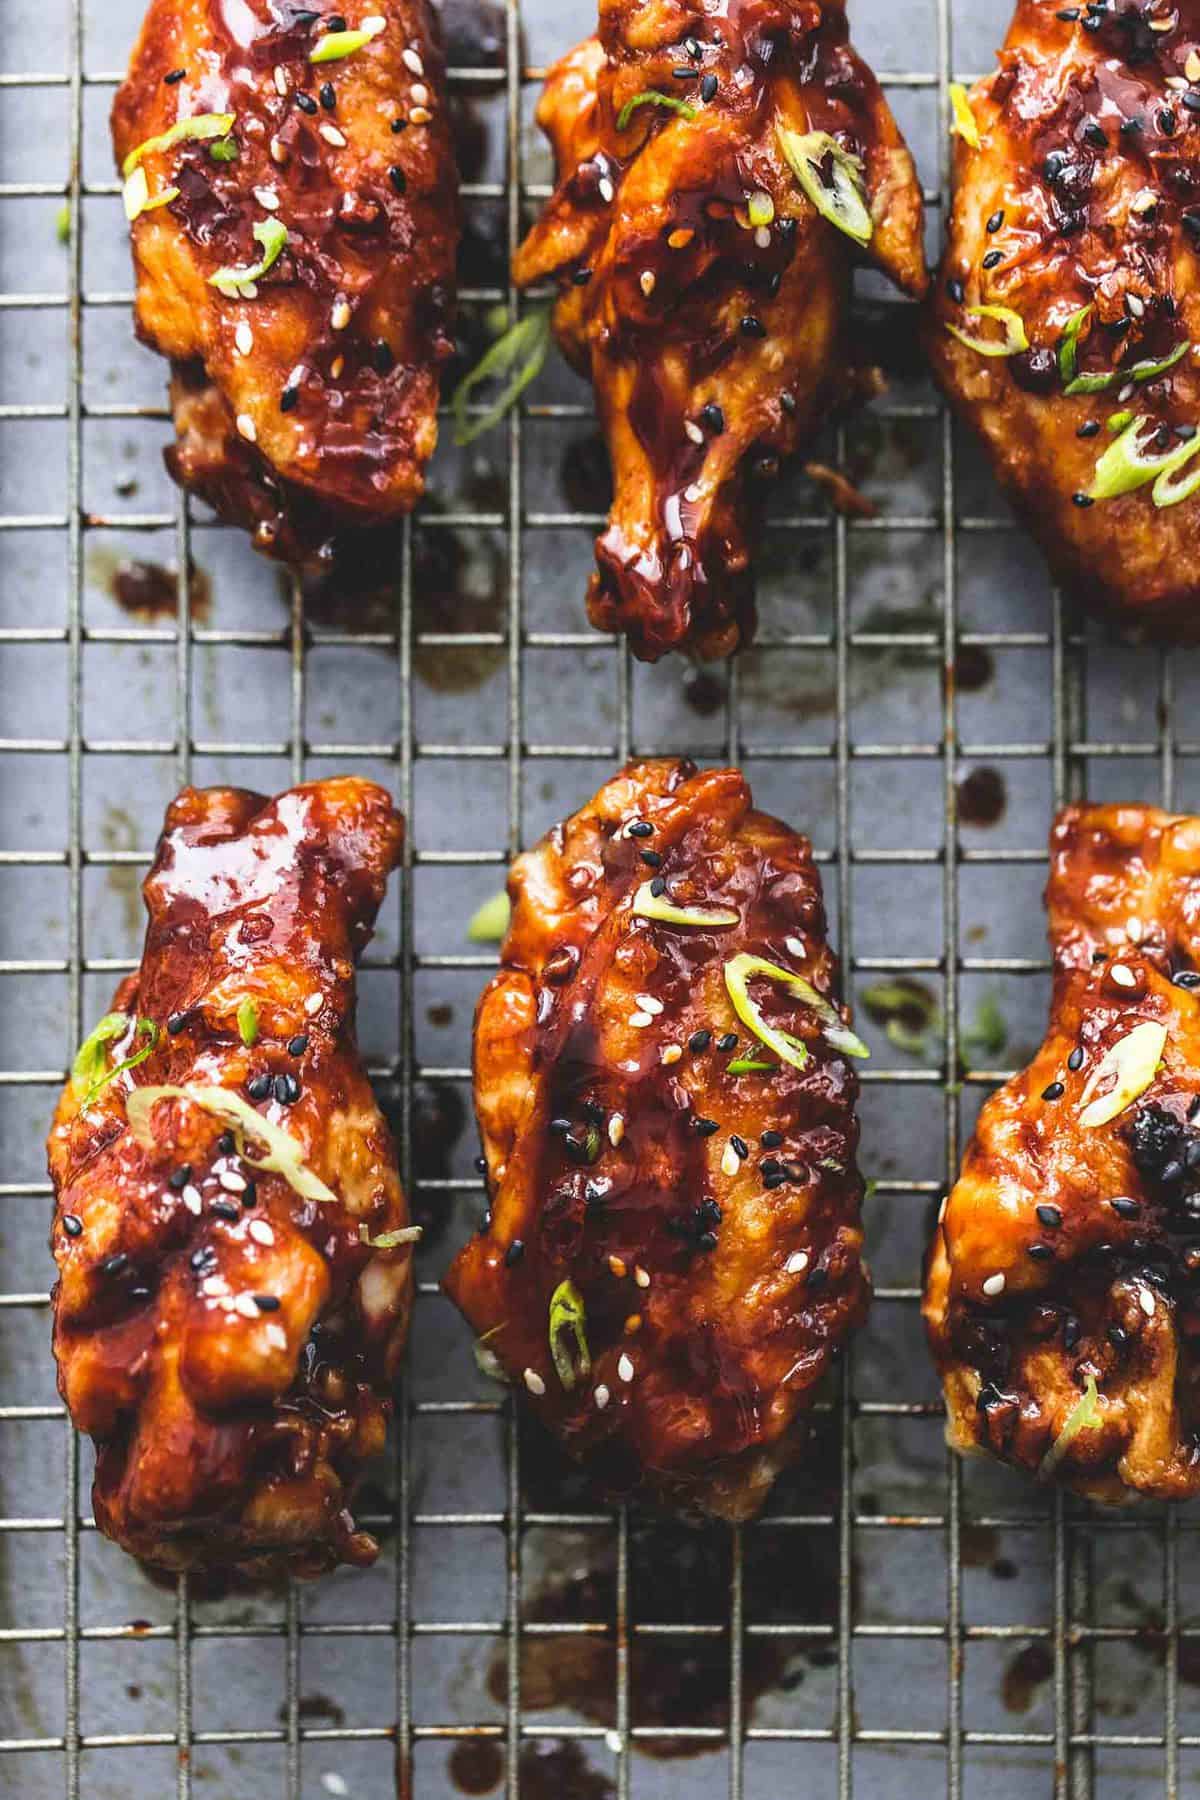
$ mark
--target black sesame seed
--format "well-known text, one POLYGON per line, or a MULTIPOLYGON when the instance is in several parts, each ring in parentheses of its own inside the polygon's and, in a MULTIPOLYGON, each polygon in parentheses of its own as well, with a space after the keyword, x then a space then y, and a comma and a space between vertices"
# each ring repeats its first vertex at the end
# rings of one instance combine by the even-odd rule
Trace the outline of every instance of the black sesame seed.
POLYGON ((291 22, 293 26, 300 26, 315 23, 321 16, 319 12, 313 9, 298 9, 292 12, 291 22))
POLYGON ((1076 436, 1084 440, 1098 435, 1101 428, 1098 420, 1087 420, 1077 428, 1076 436))
POLYGON ((299 1033, 288 1042, 287 1049, 289 1054, 297 1057, 302 1056, 308 1047, 309 1039, 307 1033, 299 1033))
POLYGON ((1039 1222, 1047 1229, 1059 1229, 1062 1224, 1062 1213, 1058 1207, 1050 1203, 1042 1203, 1037 1206, 1036 1211, 1039 1222))
POLYGON ((760 1135, 759 1144, 765 1148, 775 1148, 781 1146, 784 1141, 783 1133, 773 1130, 766 1130, 760 1135))
POLYGON ((1169 137, 1174 135, 1176 128, 1176 120, 1174 114, 1169 109, 1163 109, 1158 113, 1156 122, 1163 135, 1169 137))
POLYGON ((1086 31, 1092 34, 1096 33, 1102 28, 1103 22, 1102 16, 1093 14, 1082 21, 1082 28, 1086 31))
POLYGON ((1106 962, 1108 958, 1108 952, 1101 949, 1093 951, 1091 959, 1092 963, 1095 964, 1106 962))
POLYGON ((408 128, 408 122, 407 118, 400 117, 392 119, 390 127, 393 134, 399 134, 408 128))
POLYGON ((344 17, 335 14, 329 17, 327 21, 327 29, 332 32, 340 32, 346 30, 346 21, 344 17))
POLYGON ((722 409, 716 402, 709 402, 700 411, 700 421, 704 429, 714 435, 721 435, 725 429, 725 417, 722 409))
POLYGON ((1055 1080, 1042 1091, 1042 1099, 1046 1101, 1053 1101, 1061 1098, 1065 1090, 1063 1082, 1055 1080))
POLYGON ((1080 9, 1077 7, 1068 7, 1057 11, 1055 17, 1062 22, 1074 22, 1078 20, 1080 16, 1080 9))
POLYGON ((577 287, 582 287, 587 285, 590 281, 592 277, 592 272, 590 268, 581 268, 573 273, 572 278, 572 284, 577 287))
POLYGON ((1085 1058, 1085 1054, 1082 1046, 1077 1046, 1072 1052, 1068 1059, 1067 1068, 1073 1072, 1078 1071, 1083 1065, 1085 1058))
POLYGON ((524 1241, 518 1238, 512 1241, 505 1252, 505 1267, 513 1268, 522 1259, 525 1249, 524 1241))
POLYGON ((1196 435, 1197 428, 1190 424, 1175 424, 1174 431, 1176 438, 1182 441, 1191 441, 1196 435))
POLYGON ((296 103, 300 110, 307 115, 315 115, 318 110, 317 102, 308 94, 298 91, 295 95, 296 103))
POLYGON ((565 1136, 570 1132, 571 1122, 568 1118, 557 1116, 549 1120, 548 1129, 552 1135, 565 1136))
POLYGON ((281 391, 279 403, 281 413, 288 413, 295 408, 299 400, 299 388, 290 385, 281 391))
POLYGON ((603 1124, 607 1116, 606 1109, 600 1102, 588 1099, 582 1102, 582 1111, 585 1117, 594 1123, 603 1124))
POLYGON ((63 1214, 62 1222, 63 1228, 69 1237, 76 1238, 82 1234, 83 1228, 83 1221, 74 1213, 63 1214))
POLYGON ((399 195, 403 195, 407 188, 407 180, 404 170, 398 165, 391 165, 388 170, 389 181, 394 191, 399 195))
POLYGON ((769 1191, 773 1190, 784 1184, 788 1178, 787 1174, 782 1169, 763 1178, 763 1186, 769 1191))
POLYGON ((718 1238, 716 1232, 707 1230, 699 1234, 697 1241, 699 1248, 707 1253, 715 1250, 718 1244, 718 1238))
POLYGON ((1200 238, 1200 211, 1190 209, 1183 212, 1181 216, 1184 228, 1193 239, 1200 238))
POLYGON ((1181 94, 1181 103, 1185 109, 1194 113, 1200 112, 1200 94, 1192 89, 1181 94))
POLYGON ((251 1078, 247 1085, 247 1091, 251 1099, 258 1101, 269 1097, 272 1085, 272 1078, 268 1072, 260 1072, 251 1078))
POLYGON ((1185 989, 1193 989, 1200 988, 1200 971, 1184 970, 1175 974, 1173 978, 1173 984, 1185 989))
POLYGON ((700 86, 701 97, 706 102, 710 102, 717 95, 719 84, 717 76, 710 72, 703 76, 700 86))
POLYGON ((719 1129, 718 1122, 710 1118, 698 1117, 693 1120, 693 1125, 698 1135, 705 1137, 712 1135, 719 1129))
POLYGON ((118 1252, 107 1257, 99 1265, 99 1273, 106 1277, 113 1277, 123 1272, 129 1266, 129 1258, 126 1253, 118 1252))
POLYGON ((740 322, 740 331, 743 336, 751 339, 758 340, 764 339, 767 335, 766 328, 758 318, 753 315, 745 315, 740 322))
POLYGON ((197 1009, 192 1008, 185 1011, 173 1013, 169 1016, 167 1022, 167 1030, 169 1035, 176 1036, 182 1032, 194 1017, 197 1009))
POLYGON ((1055 150, 1046 157, 1043 167, 1044 178, 1048 181, 1053 182, 1057 180, 1071 160, 1065 151, 1055 150))
POLYGON ((829 1278, 828 1273, 823 1267, 817 1267, 812 1269, 807 1278, 807 1285, 810 1290, 818 1290, 827 1285, 829 1278))
POLYGON ((485 1174, 487 1170, 487 1164, 486 1160, 483 1156, 479 1156, 474 1159, 474 1167, 476 1172, 480 1174, 485 1174))
POLYGON ((247 1180, 246 1186, 240 1197, 243 1209, 252 1208, 257 1202, 257 1187, 255 1181, 247 1180))
POLYGON ((141 1301, 149 1298, 151 1290, 146 1286, 139 1285, 134 1287, 129 1290, 129 1298, 134 1301, 141 1301))
POLYGON ((655 877, 650 884, 650 892, 652 896, 656 898, 661 896, 666 890, 666 881, 661 877, 655 877))
POLYGON ((780 393, 779 399, 782 411, 790 417, 795 415, 798 409, 798 403, 794 394, 789 390, 785 390, 780 393))
POLYGON ((1072 495, 1072 501, 1075 506, 1083 509, 1090 508, 1094 503, 1092 497, 1083 492, 1077 492, 1072 495))
POLYGON ((383 339, 378 339, 372 347, 371 356, 372 363, 376 372, 382 375, 388 374, 394 366, 395 358, 391 346, 383 339))
POLYGON ((737 1156, 741 1159, 747 1158, 749 1154, 749 1148, 745 1140, 735 1134, 731 1134, 730 1140, 730 1144, 737 1156))
POLYGON ((332 111, 336 109, 337 100, 335 88, 331 82, 325 82, 319 90, 319 97, 321 105, 328 111, 332 111))
POLYGON ((1064 1321, 1063 1328, 1063 1341, 1065 1349, 1072 1350, 1078 1343, 1081 1336, 1081 1326, 1079 1320, 1069 1315, 1064 1321))
POLYGON ((982 259, 982 265, 983 269, 988 270, 998 265, 1003 259, 1004 253, 998 249, 993 249, 984 255, 982 259))
POLYGON ((688 66, 679 66, 672 69, 672 75, 674 79, 681 80, 692 80, 696 78, 697 71, 693 68, 688 66))
POLYGON ((178 68, 171 71, 164 76, 164 83, 169 86, 174 85, 183 80, 187 72, 185 68, 178 68))
POLYGON ((639 852, 640 860, 649 867, 656 869, 662 867, 663 857, 658 853, 651 850, 643 850, 639 852))
POLYGON ((722 1053, 731 1052, 737 1045, 737 1034, 728 1032, 717 1040, 716 1049, 722 1053))
POLYGON ((590 1181, 585 1184, 584 1193, 585 1204, 590 1207, 602 1205, 607 1197, 607 1188, 590 1181))
POLYGON ((777 1159, 768 1157, 762 1160, 760 1167, 762 1174, 766 1177, 776 1174, 780 1171, 781 1166, 777 1159))
POLYGON ((1108 1327, 1106 1335, 1115 1348, 1122 1349, 1129 1343, 1129 1337, 1127 1331, 1121 1326, 1116 1323, 1108 1327))
POLYGON ((219 1136, 216 1147, 219 1153, 224 1156, 231 1156, 237 1148, 236 1138, 231 1131, 226 1131, 219 1136))
POLYGON ((1181 1161, 1173 1159, 1165 1164, 1160 1171, 1160 1179, 1164 1185, 1170 1185, 1182 1179, 1184 1168, 1181 1161))
POLYGON ((179 1191, 191 1181, 192 1175, 192 1167, 190 1163, 184 1163, 171 1172, 167 1183, 172 1190, 179 1191))
POLYGON ((274 1312, 279 1310, 281 1304, 278 1297, 270 1294, 255 1294, 251 1297, 261 1313, 274 1312))
POLYGON ((1139 134, 1144 128, 1142 119, 1136 115, 1123 119, 1119 127, 1119 133, 1124 136, 1131 136, 1139 134))
POLYGON ((1107 148, 1108 142, 1105 132, 1098 122, 1089 119, 1083 130, 1083 135, 1088 142, 1098 148, 1107 148))
POLYGON ((688 1041, 688 1048, 695 1053, 700 1053, 707 1049, 711 1041, 711 1031, 707 1029, 701 1029, 693 1033, 688 1041))
POLYGON ((963 282, 956 278, 950 278, 946 284, 948 297, 956 304, 962 304, 965 298, 965 288, 963 282))
POLYGON ((1027 1248, 1027 1255, 1034 1260, 1043 1261, 1051 1259, 1055 1253, 1049 1245, 1042 1243, 1032 1243, 1027 1248))
POLYGON ((1004 222, 1005 214, 1003 209, 998 209, 988 218, 985 228, 988 234, 993 234, 1000 229, 1004 222))
POLYGON ((234 1201, 218 1197, 211 1201, 209 1209, 212 1215, 229 1222, 237 1222, 241 1216, 241 1209, 234 1201))
POLYGON ((1114 1211, 1122 1218, 1131 1219, 1138 1217, 1141 1210, 1139 1203, 1130 1197, 1119 1197, 1113 1199, 1110 1203, 1114 1211))
POLYGON ((299 1083, 291 1073, 284 1073, 275 1077, 273 1084, 274 1097, 278 1103, 285 1105, 291 1105, 300 1097, 301 1089, 299 1083))
POLYGON ((635 838, 647 838, 653 835, 654 827, 650 822, 642 820, 634 820, 628 827, 628 835, 635 838))

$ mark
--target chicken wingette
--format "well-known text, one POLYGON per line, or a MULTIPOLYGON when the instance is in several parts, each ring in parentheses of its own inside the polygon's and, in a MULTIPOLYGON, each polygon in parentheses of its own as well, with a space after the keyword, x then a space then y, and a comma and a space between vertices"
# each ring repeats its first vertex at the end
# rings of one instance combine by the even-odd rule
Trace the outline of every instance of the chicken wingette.
POLYGON ((166 456, 172 475, 226 518, 249 528, 259 549, 315 571, 327 566, 339 533, 388 524, 417 504, 434 447, 440 366, 451 356, 458 191, 437 32, 427 0, 356 0, 303 9, 272 0, 153 0, 111 118, 132 236, 138 335, 170 359, 177 441, 166 456))
POLYGON ((924 1315, 945 1388, 951 1443, 962 1451, 980 1447, 1023 1469, 1102 1501, 1185 1498, 1200 1493, 1200 946, 1195 899, 1200 859, 1200 820, 1138 807, 1069 807, 1054 824, 1047 898, 1055 973, 1048 1036, 1031 1065, 988 1100, 935 1236, 926 1279, 924 1315))
POLYGON ((1059 582, 1134 633, 1172 640, 1200 639, 1195 548, 1200 507, 1200 283, 1200 4, 1193 0, 1165 8, 1100 4, 1066 8, 1052 0, 1020 0, 995 72, 957 99, 956 196, 926 337, 935 372, 959 413, 979 433, 1000 483, 1043 549, 1059 582))
POLYGON ((356 1051, 354 960, 365 944, 401 846, 402 822, 384 791, 362 780, 332 779, 296 788, 271 801, 239 789, 187 790, 171 805, 155 863, 143 887, 150 920, 140 969, 120 984, 111 1011, 81 1048, 50 1133, 49 1158, 55 1193, 54 1345, 60 1389, 74 1423, 97 1442, 94 1512, 102 1532, 157 1570, 232 1571, 251 1579, 372 1561, 377 1547, 350 1511, 359 1470, 382 1447, 412 1299, 411 1230, 392 1143, 356 1051))
POLYGON ((493 1361, 572 1454, 585 1458, 602 1488, 647 1495, 683 1512, 744 1519, 759 1510, 779 1470, 800 1453, 817 1384, 869 1303, 862 1249, 853 1056, 866 1054, 836 1002, 838 976, 808 841, 756 809, 742 774, 666 760, 631 764, 512 868, 512 920, 499 971, 480 1000, 475 1025, 475 1094, 492 1208, 483 1230, 460 1252, 445 1283, 493 1361))
POLYGON ((921 197, 910 157, 877 82, 849 45, 842 0, 601 0, 598 32, 552 69, 537 114, 557 157, 557 188, 514 261, 518 285, 557 284, 554 329, 566 356, 592 381, 612 460, 615 497, 587 600, 594 625, 626 633, 637 656, 652 660, 675 648, 722 657, 753 636, 754 610, 750 545, 756 506, 784 456, 813 434, 861 382, 846 327, 850 272, 857 255, 866 255, 912 295, 925 290, 921 197))

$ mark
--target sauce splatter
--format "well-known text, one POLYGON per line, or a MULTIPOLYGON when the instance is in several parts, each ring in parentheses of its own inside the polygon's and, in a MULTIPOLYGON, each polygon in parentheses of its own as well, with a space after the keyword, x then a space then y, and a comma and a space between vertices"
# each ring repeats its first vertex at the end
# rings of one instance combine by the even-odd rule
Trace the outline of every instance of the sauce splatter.
POLYGON ((1054 1664, 1052 1652, 1046 1643, 1039 1641, 1031 1644, 1022 1649, 1005 1670, 1002 1685, 1002 1697, 1005 1707, 1011 1712, 1024 1714, 1029 1711, 1037 1698, 1037 1689, 1053 1676, 1054 1664))
POLYGON ((457 1743, 451 1751, 447 1761, 448 1776, 461 1793, 470 1796, 484 1795, 499 1786, 504 1770, 504 1756, 502 1747, 496 1740, 488 1738, 468 1738, 457 1743))
POLYGON ((989 767, 981 767, 972 771, 957 784, 958 815, 960 824, 979 827, 992 827, 1003 817, 1007 806, 1007 791, 1003 776, 996 770, 989 767))

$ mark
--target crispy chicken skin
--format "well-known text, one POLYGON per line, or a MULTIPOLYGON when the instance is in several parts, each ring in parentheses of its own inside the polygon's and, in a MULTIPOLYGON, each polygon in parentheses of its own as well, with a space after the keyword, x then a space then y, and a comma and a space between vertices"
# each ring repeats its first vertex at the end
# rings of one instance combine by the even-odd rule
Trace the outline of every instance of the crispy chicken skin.
POLYGON ((435 443, 439 367, 450 357, 458 196, 439 42, 428 0, 327 0, 307 11, 281 0, 153 0, 111 117, 118 166, 148 140, 197 115, 233 114, 227 138, 184 139, 142 156, 151 204, 132 224, 138 335, 172 361, 177 442, 166 458, 173 476, 223 515, 251 530, 258 548, 302 566, 322 567, 337 531, 386 524, 416 505, 435 443), (210 283, 217 269, 254 269, 267 249, 252 230, 285 226, 287 244, 263 277, 231 296, 210 283), (331 21, 354 29, 384 29, 342 58, 314 62, 331 21))
POLYGON ((1138 807, 1069 807, 1054 825, 1047 892, 1055 978, 1048 1035, 1032 1064, 988 1100, 932 1244, 924 1301, 925 1320, 945 1387, 951 1442, 961 1450, 981 1447, 1026 1470, 1057 1475, 1076 1492, 1110 1503, 1138 1496, 1180 1500, 1200 1492, 1200 1358, 1200 1174, 1200 1132, 1192 1122, 1200 1097, 1200 820, 1138 807), (1115 1088, 1101 1064, 1141 1024, 1149 1025, 1150 1052, 1130 1061, 1122 1087, 1115 1088), (1097 1384, 1099 1420, 1057 1445, 1092 1377, 1097 1384), (1108 1111, 1130 1096, 1111 1120, 1093 1122, 1088 1110, 1112 1089, 1108 1111), (1158 1069, 1155 1025, 1167 1032, 1158 1069))
POLYGON ((514 261, 517 284, 558 283, 555 330, 566 356, 593 381, 613 464, 615 499, 588 596, 589 617, 599 629, 625 631, 637 656, 653 661, 673 648, 726 656, 754 634, 750 542, 756 501, 780 462, 861 385, 844 333, 854 244, 806 198, 780 147, 776 126, 829 133, 862 161, 874 228, 868 254, 907 292, 925 291, 921 196, 909 154, 874 77, 849 46, 842 0, 601 0, 598 32, 552 69, 537 114, 557 157, 558 186, 514 261), (649 91, 696 108, 693 120, 645 102, 619 127, 623 107, 649 91), (756 194, 764 216, 769 199, 771 224, 752 224, 747 207, 756 194))
POLYGON ((315 1575, 342 1562, 370 1563, 377 1548, 349 1511, 358 1471, 384 1445, 391 1382, 406 1338, 412 1291, 411 1247, 372 1248, 362 1239, 407 1227, 393 1144, 359 1060, 354 1036, 355 958, 365 944, 402 842, 402 821, 383 790, 354 778, 302 785, 273 800, 237 789, 185 790, 170 807, 155 864, 143 887, 150 920, 141 967, 118 987, 113 1008, 128 1020, 101 1050, 113 1067, 153 1041, 145 1061, 110 1078, 87 1105, 87 1073, 67 1083, 48 1139, 55 1198, 54 1344, 60 1390, 76 1426, 96 1439, 95 1516, 104 1533, 155 1569, 315 1575), (131 1097, 146 1084, 227 1090, 294 1139, 305 1167, 334 1193, 307 1199, 281 1174, 253 1168, 266 1154, 254 1135, 191 1099, 158 1098, 141 1134, 126 1116, 131 1097))
POLYGON ((864 1319, 870 1290, 862 1261, 854 1070, 823 1038, 815 1013, 760 977, 752 986, 766 1016, 803 1039, 809 1054, 802 1070, 776 1058, 736 1018, 723 974, 728 959, 750 951, 805 977, 822 996, 836 994, 838 970, 827 940, 819 880, 806 839, 754 809, 747 783, 736 768, 697 773, 692 764, 667 760, 631 764, 514 866, 509 883, 513 912, 500 970, 481 997, 475 1023, 475 1094, 491 1199, 490 1223, 457 1256, 445 1287, 551 1432, 612 1491, 645 1493, 680 1511, 743 1519, 760 1509, 778 1471, 798 1453, 817 1384, 849 1331, 864 1319), (653 879, 677 907, 731 909, 735 922, 707 928, 660 922, 632 911, 636 894, 653 879), (590 1371, 565 1332, 567 1386, 551 1352, 552 1300, 567 1281, 581 1305, 590 1371), (739 1057, 761 1065, 737 1074, 739 1057))
POLYGON ((1114 443, 1109 421, 1119 412, 1150 458, 1174 449, 1200 425, 1200 374, 1192 344, 1200 342, 1197 236, 1200 231, 1200 118, 1192 108, 1200 90, 1200 3, 1190 0, 1157 11, 1135 5, 1062 9, 1055 0, 1020 0, 995 72, 969 94, 980 146, 955 138, 956 193, 942 268, 927 319, 927 345, 936 375, 960 414, 979 434, 1001 484, 1046 553, 1058 581, 1135 632, 1173 640, 1200 640, 1195 548, 1200 498, 1159 508, 1147 483, 1111 498, 1091 498, 1100 456, 1114 443), (951 325, 996 347, 1004 340, 1005 323, 971 313, 979 305, 1006 307, 1019 316, 1030 347, 1021 353, 984 355, 953 338, 951 325), (1185 346, 1183 357, 1156 379, 1147 372, 1185 346), (1083 314, 1074 354, 1066 327, 1083 314), (1096 391, 1064 392, 1071 381, 1081 380, 1096 391))

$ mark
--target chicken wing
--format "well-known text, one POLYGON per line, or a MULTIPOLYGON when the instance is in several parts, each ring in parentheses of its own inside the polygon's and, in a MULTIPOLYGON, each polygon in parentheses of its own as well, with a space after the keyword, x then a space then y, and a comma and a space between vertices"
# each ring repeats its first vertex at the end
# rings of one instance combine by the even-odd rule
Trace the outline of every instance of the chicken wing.
POLYGON ((980 1448, 1098 1500, 1179 1499, 1200 1493, 1200 1129, 1200 938, 1196 902, 1200 820, 1138 807, 1069 807, 1054 824, 1048 892, 1054 979, 1049 1034, 1031 1065, 988 1100, 937 1230, 927 1272, 923 1312, 944 1382, 951 1444, 961 1450, 980 1448))
POLYGON ((177 442, 166 458, 173 476, 227 518, 250 529, 260 550, 320 569, 338 530, 377 526, 411 510, 423 492, 424 468, 435 447, 439 368, 451 355, 458 198, 439 42, 428 0, 374 0, 301 9, 276 0, 153 0, 112 114, 113 138, 132 224, 138 335, 170 359, 177 442))
POLYGON ((665 760, 632 764, 514 866, 509 883, 513 912, 500 970, 480 999, 475 1026, 475 1096, 492 1203, 488 1224, 458 1255, 445 1284, 502 1372, 519 1385, 543 1422, 613 1490, 645 1490, 675 1508, 738 1519, 758 1511, 780 1469, 798 1453, 818 1381, 866 1309, 852 1055, 865 1053, 836 1005, 837 965, 826 940, 820 885, 807 840, 754 808, 742 774, 665 760))
POLYGON ((108 1537, 161 1570, 229 1570, 254 1578, 372 1561, 378 1547, 349 1511, 359 1469, 384 1444, 391 1383, 406 1337, 412 1290, 410 1232, 392 1144, 356 1051, 354 959, 364 946, 401 847, 402 822, 383 790, 354 778, 300 786, 271 801, 238 789, 186 790, 172 805, 145 893, 149 922, 141 968, 119 985, 112 1011, 81 1049, 48 1139, 55 1198, 54 1344, 60 1389, 75 1425, 96 1439, 95 1518, 108 1537))
POLYGON ((860 247, 908 293, 923 293, 922 203, 911 160, 877 82, 849 45, 842 0, 601 0, 599 32, 552 69, 537 114, 557 157, 558 187, 515 260, 515 279, 523 288, 551 278, 560 289, 553 322, 565 355, 593 381, 613 464, 615 501, 598 552, 587 608, 596 627, 626 632, 636 655, 652 661, 673 648, 726 656, 754 634, 749 538, 757 502, 785 455, 810 436, 859 381, 845 331, 850 267, 860 247))
POLYGON ((935 373, 960 414, 979 434, 1001 484, 1046 553, 1056 577, 1084 601, 1142 633, 1179 641, 1200 639, 1195 558, 1200 410, 1200 289, 1196 278, 1200 215, 1200 7, 1192 0, 1157 13, 1134 6, 1061 7, 1055 0, 1019 0, 997 70, 959 100, 955 198, 944 260, 925 334, 935 373))

